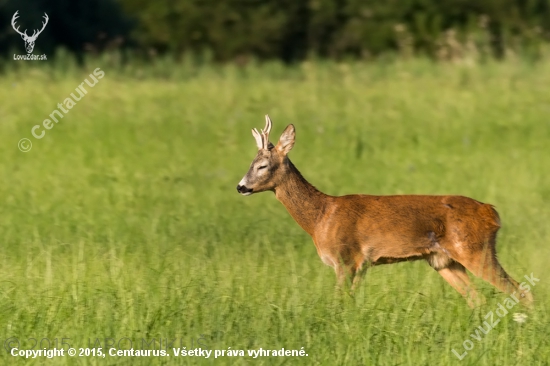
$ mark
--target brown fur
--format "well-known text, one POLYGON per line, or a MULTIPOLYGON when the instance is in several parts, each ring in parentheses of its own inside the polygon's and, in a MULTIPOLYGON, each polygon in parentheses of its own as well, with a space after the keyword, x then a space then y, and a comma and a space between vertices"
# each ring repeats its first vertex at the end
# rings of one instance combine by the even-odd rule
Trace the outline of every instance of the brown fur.
MULTIPOLYGON (((465 269, 489 282, 502 291, 510 293, 516 291, 526 302, 532 302, 532 295, 519 289, 519 284, 506 273, 497 260, 495 247, 497 231, 500 227, 500 218, 494 207, 463 196, 398 195, 392 196, 353 195, 341 196, 331 196, 324 194, 308 183, 286 156, 294 144, 294 127, 289 124, 276 147, 267 142, 261 145, 248 173, 237 188, 241 193, 250 190, 247 194, 271 190, 295 220, 313 239, 319 255, 324 262, 334 268, 341 285, 348 276, 354 289, 368 266, 424 259, 449 283, 468 300, 471 307, 480 301, 470 282, 465 269), (265 171, 261 172, 260 166, 266 166, 265 171)), ((266 124, 267 136, 272 125, 269 120, 269 129, 266 124)))

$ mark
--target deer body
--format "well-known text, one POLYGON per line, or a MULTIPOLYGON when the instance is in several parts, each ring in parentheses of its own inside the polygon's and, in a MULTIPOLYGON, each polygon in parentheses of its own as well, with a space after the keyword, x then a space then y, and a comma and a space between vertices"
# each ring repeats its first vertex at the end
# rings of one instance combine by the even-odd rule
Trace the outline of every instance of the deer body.
POLYGON ((473 305, 480 300, 469 281, 466 268, 503 291, 520 295, 523 300, 532 301, 531 294, 520 289, 519 284, 508 275, 497 261, 495 248, 497 231, 500 227, 500 218, 494 207, 463 196, 398 195, 390 196, 356 195, 332 196, 322 193, 306 181, 287 156, 294 143, 295 134, 293 125, 287 126, 276 147, 267 140, 272 123, 266 115, 266 129, 260 133, 253 129, 259 151, 248 172, 236 189, 244 195, 271 190, 295 220, 312 238, 322 261, 335 269, 339 283, 343 284, 347 277, 352 281, 352 290, 356 287, 368 266, 424 259, 473 305))

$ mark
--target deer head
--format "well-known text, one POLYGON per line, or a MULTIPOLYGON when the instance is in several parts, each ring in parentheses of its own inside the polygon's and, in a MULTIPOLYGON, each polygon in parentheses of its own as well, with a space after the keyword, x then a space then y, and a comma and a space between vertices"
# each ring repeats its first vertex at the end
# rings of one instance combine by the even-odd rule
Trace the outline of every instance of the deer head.
POLYGON ((252 162, 249 170, 237 186, 237 191, 243 195, 248 195, 269 190, 274 190, 275 188, 283 178, 288 168, 288 160, 287 155, 294 145, 295 139, 295 129, 292 124, 288 125, 282 134, 276 146, 269 142, 269 135, 272 125, 270 118, 266 114, 266 127, 258 133, 257 129, 252 129, 252 134, 255 139, 258 149, 258 153, 252 162))
POLYGON ((43 31, 47 24, 49 19, 46 13, 43 17, 46 21, 42 23, 42 29, 38 30, 34 30, 32 35, 30 36, 27 35, 26 28, 24 32, 19 32, 19 25, 16 29, 16 23, 15 25, 16 20, 19 16, 18 15, 18 11, 12 16, 12 21, 11 23, 14 30, 19 34, 20 34, 25 43, 25 47, 28 54, 32 53, 34 48, 35 42, 39 34, 43 31))

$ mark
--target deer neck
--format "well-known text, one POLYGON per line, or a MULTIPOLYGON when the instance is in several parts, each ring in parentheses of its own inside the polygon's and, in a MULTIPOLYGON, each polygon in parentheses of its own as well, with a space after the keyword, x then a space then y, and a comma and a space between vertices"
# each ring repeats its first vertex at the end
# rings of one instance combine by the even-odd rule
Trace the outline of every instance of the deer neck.
POLYGON ((286 165, 287 171, 282 181, 274 190, 277 198, 286 208, 295 221, 309 234, 313 236, 315 225, 318 218, 324 210, 328 196, 318 190, 305 179, 290 160, 286 159, 284 163, 286 165))

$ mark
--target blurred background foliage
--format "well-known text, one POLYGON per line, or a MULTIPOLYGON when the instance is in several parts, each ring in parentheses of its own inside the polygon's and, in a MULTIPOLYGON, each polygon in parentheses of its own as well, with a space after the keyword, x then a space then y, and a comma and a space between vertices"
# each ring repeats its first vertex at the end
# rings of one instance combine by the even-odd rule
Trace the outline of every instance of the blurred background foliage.
POLYGON ((44 11, 49 15, 50 22, 36 43, 35 54, 45 53, 52 56, 57 48, 65 48, 81 60, 86 53, 95 54, 116 49, 131 58, 139 57, 147 60, 160 54, 169 54, 177 59, 188 53, 204 56, 209 60, 245 63, 252 59, 277 59, 290 62, 316 57, 336 59, 367 59, 387 55, 409 56, 421 55, 440 60, 453 60, 466 58, 500 58, 520 54, 536 59, 541 56, 542 45, 550 39, 550 0, 257 0, 159 0, 155 1, 135 0, 0 0, 0 57, 10 59, 13 53, 24 53, 22 41, 12 28, 11 18, 17 9, 21 13, 17 23, 24 29, 40 28, 44 11))

